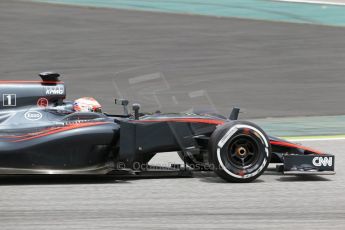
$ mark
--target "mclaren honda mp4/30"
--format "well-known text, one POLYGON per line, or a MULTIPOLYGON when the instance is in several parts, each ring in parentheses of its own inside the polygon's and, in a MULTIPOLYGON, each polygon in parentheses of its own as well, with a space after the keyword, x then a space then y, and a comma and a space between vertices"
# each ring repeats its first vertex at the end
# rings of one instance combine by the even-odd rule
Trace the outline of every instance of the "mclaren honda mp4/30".
POLYGON ((72 175, 127 175, 138 176, 147 174, 152 175, 162 175, 173 172, 177 175, 185 175, 186 171, 205 170, 212 170, 220 177, 229 182, 250 182, 259 177, 266 169, 270 163, 278 163, 277 168, 281 173, 290 175, 329 174, 334 174, 334 156, 323 152, 267 135, 261 128, 251 122, 237 120, 239 109, 234 108, 229 118, 214 114, 164 114, 159 112, 151 114, 140 114, 138 104, 133 105, 132 112, 128 113, 128 100, 115 100, 116 104, 121 104, 124 108, 124 114, 118 115, 111 115, 96 110, 86 111, 79 111, 73 110, 74 103, 65 101, 66 95, 66 89, 64 83, 59 80, 59 74, 47 72, 40 74, 41 80, 37 81, 0 81, 0 175, 35 175, 39 174, 72 175), (147 163, 159 152, 178 152, 185 165, 176 165, 159 170, 150 168, 147 163))

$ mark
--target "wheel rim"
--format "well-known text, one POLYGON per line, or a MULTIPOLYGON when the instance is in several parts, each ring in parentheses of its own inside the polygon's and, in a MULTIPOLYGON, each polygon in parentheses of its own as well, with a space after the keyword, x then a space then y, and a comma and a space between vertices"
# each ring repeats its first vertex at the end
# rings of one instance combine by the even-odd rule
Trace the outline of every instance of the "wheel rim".
POLYGON ((228 160, 231 165, 235 167, 240 169, 244 169, 248 168, 252 166, 257 162, 259 154, 259 147, 257 141, 253 138, 249 136, 245 135, 241 135, 232 140, 232 141, 229 146, 228 160))

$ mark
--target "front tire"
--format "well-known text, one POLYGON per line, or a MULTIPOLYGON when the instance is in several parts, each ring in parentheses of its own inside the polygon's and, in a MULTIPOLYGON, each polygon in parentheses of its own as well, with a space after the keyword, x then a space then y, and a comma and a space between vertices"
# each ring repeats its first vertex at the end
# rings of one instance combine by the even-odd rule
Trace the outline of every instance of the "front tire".
POLYGON ((266 169, 270 161, 271 155, 271 148, 269 139, 263 130, 259 127, 251 122, 239 121, 233 121, 218 127, 211 136, 210 143, 210 161, 213 162, 215 173, 228 182, 251 182, 261 175, 266 169))

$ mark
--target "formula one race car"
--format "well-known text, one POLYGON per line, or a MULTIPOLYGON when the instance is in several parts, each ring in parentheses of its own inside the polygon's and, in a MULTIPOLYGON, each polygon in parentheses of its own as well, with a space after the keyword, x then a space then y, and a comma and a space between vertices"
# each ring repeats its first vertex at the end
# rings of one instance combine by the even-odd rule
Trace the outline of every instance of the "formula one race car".
POLYGON ((260 176, 266 169, 270 163, 280 163, 279 169, 285 174, 334 174, 334 156, 277 138, 268 136, 261 128, 250 122, 237 120, 239 109, 234 108, 229 118, 214 114, 163 114, 159 112, 151 114, 140 114, 140 105, 134 104, 132 108, 133 112, 129 113, 127 108, 128 100, 116 100, 116 104, 121 104, 124 108, 124 115, 111 115, 102 112, 96 101, 89 111, 79 110, 83 105, 65 101, 66 91, 64 83, 59 80, 59 74, 47 72, 39 75, 43 79, 39 81, 0 81, 0 175, 64 174, 91 175, 98 174, 124 175, 122 174, 139 175, 146 173, 173 172, 177 173, 196 170, 212 170, 220 177, 229 182, 250 182, 260 176), (154 169, 147 163, 159 152, 177 152, 186 165, 175 165, 168 169, 154 169))

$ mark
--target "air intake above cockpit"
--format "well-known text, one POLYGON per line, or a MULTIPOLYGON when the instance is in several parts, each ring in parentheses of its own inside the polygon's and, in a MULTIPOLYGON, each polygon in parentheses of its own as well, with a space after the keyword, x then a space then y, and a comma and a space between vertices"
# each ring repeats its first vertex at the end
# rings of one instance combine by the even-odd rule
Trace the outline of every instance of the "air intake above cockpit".
POLYGON ((60 75, 59 73, 53 72, 43 72, 38 75, 42 78, 43 81, 60 81, 59 79, 60 75))

